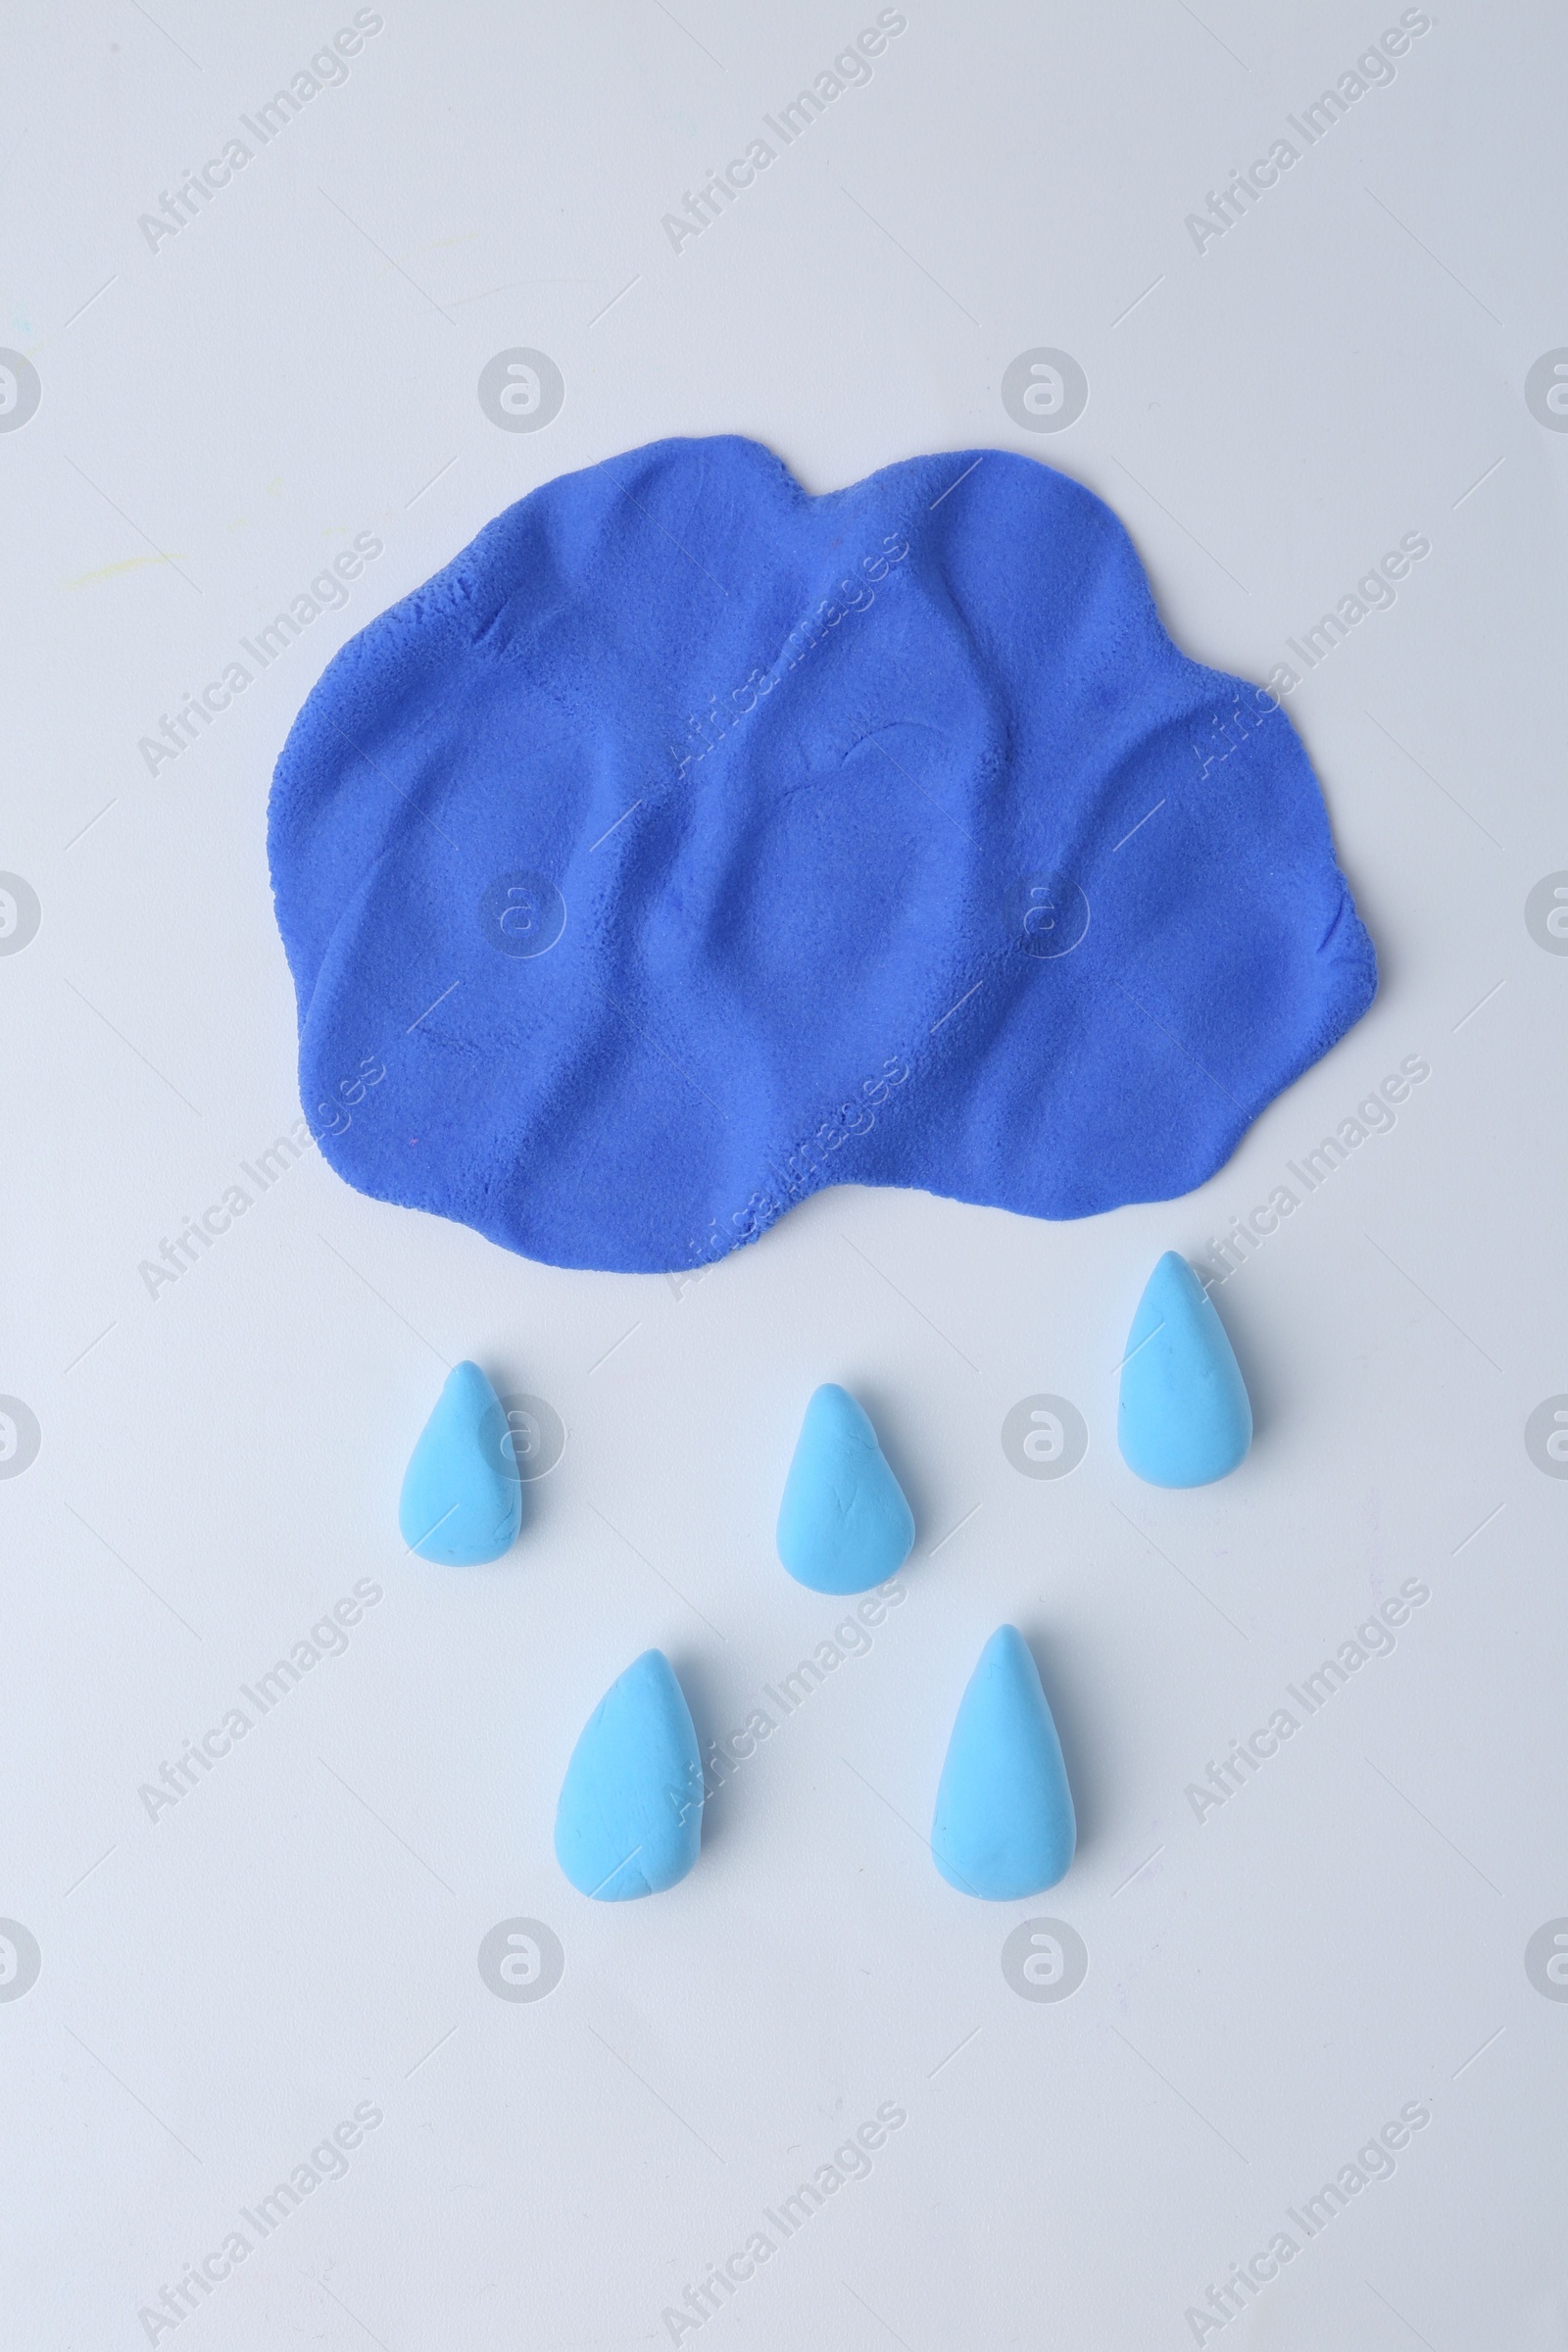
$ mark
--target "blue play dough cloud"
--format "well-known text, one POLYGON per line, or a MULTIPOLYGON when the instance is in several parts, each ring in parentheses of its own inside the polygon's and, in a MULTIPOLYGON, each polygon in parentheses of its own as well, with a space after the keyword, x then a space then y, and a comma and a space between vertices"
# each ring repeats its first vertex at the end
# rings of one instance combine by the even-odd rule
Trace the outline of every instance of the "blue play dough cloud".
POLYGON ((881 1450, 874 1428, 857 1400, 839 1385, 825 1383, 809 1399, 782 1496, 775 1543, 781 1562, 798 1582, 815 1591, 843 1595, 867 1590, 897 1573, 912 1547, 915 1530, 909 1505, 881 1450))
POLYGON ((616 1679, 590 1718, 573 1750, 560 1795, 555 1831, 556 1855, 569 1882, 582 1893, 603 1900, 632 1899, 668 1888, 689 1873, 700 1852, 704 1783, 695 1729, 681 1687, 662 1652, 650 1648, 616 1679))
POLYGON ((939 1873, 960 1891, 992 1900, 1019 1899, 1049 1889, 1066 1873, 1076 1850, 1076 1820, 1059 1740, 1033 1657, 1016 1629, 1006 1624, 990 1636, 960 1701, 940 1780, 930 1847, 939 1873))
POLYGON ((1110 510, 1069 477, 999 450, 921 457, 815 498, 759 444, 732 437, 659 443, 547 484, 498 517, 455 562, 350 642, 312 692, 277 764, 269 833, 277 915, 298 995, 302 1100, 332 1166, 370 1195, 464 1221, 514 1250, 564 1265, 652 1272, 714 1259, 830 1182, 897 1184, 1058 1219, 1184 1193, 1214 1173, 1260 1109, 1355 1021, 1375 993, 1375 956, 1337 866, 1318 784, 1287 717, 1260 691, 1186 659, 1164 634, 1133 544, 1110 510))

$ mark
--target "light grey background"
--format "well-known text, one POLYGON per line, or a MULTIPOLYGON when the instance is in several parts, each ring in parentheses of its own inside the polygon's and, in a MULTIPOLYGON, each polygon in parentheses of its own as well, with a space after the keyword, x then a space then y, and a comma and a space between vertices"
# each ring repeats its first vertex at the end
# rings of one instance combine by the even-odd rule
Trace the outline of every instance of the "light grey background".
POLYGON ((1526 1977, 1526 1943, 1567 1908, 1562 1484, 1526 1453, 1526 1416, 1568 1387, 1561 1064, 1567 963, 1530 936, 1526 896, 1567 862, 1562 519, 1568 442, 1526 407, 1527 371, 1567 340, 1560 13, 1439 0, 1431 28, 1242 221, 1200 253, 1185 219, 1400 17, 1397 7, 1138 0, 1114 11, 907 4, 907 30, 711 227, 676 254, 660 221, 876 17, 874 7, 630 0, 562 11, 383 2, 384 29, 189 225, 152 250, 138 222, 354 14, 125 3, 11 14, 0 53, 5 342, 38 370, 38 413, 0 442, 6 714, 0 862, 38 893, 39 934, 1 964, 7 1184, 0 1386, 38 1417, 38 1458, 0 1488, 0 1910, 38 1939, 39 1980, 0 2011, 0 2299, 18 2346, 587 2347, 670 2342, 662 2315, 886 2101, 907 2124, 686 2343, 1152 2346, 1564 2347, 1568 2011, 1526 1977), (1069 469, 1126 518, 1180 644, 1256 679, 1405 532, 1432 554, 1291 696, 1385 977, 1370 1016, 1266 1113, 1203 1194, 1061 1227, 901 1194, 830 1191, 693 1285, 557 1272, 349 1192, 311 1154, 156 1298, 137 1268, 296 1119, 292 1006, 263 858, 268 776, 290 720, 332 650, 535 484, 664 433, 753 432, 819 490, 930 448, 1013 447, 1069 469), (777 1569, 770 1528, 802 1405, 824 1378, 863 1397, 917 1511, 906 1599, 710 1805, 700 1868, 658 1901, 596 1907, 564 1885, 549 1838, 564 1757, 602 1689, 646 1644, 670 1653, 706 1738, 730 1730, 841 1616, 777 1569), (1219 1294, 1258 1409, 1252 1457, 1220 1489, 1173 1495, 1137 1485, 1114 1449, 1114 1369, 1142 1282, 1166 1246, 1198 1256, 1407 1055, 1432 1075, 1219 1294), (1013 1618, 1034 1642, 1060 1723, 1083 1827, 1071 1876, 1030 1906, 968 1903, 938 1880, 921 1841, 954 1707, 985 1635, 1013 1618), (401 1556, 397 1483, 449 1361, 552 1401, 569 1437, 504 1563, 457 1575, 401 1556), (361 531, 385 553, 193 746, 150 775, 137 744, 361 531), (1410 1577, 1431 1600, 1231 1801, 1198 1819, 1185 1789, 1410 1577), (149 1820, 137 1790, 363 1578, 385 1597, 178 1806, 149 1820), (1186 2317, 1409 2101, 1431 2122, 1237 2317, 1208 2332, 1186 2317), (385 2120, 175 2330, 137 2319, 362 2101, 385 2120), (1000 1442, 1008 1410, 1042 1393, 1077 1402, 1091 1442, 1069 1477, 1019 1476, 1000 1442), (1068 431, 1025 433, 1001 403, 1008 363, 1037 347, 1074 356, 1090 397, 1068 431), (1029 1915, 1062 1918, 1088 1946, 1088 1979, 1063 2002, 1019 1998, 1001 1957, 1029 1915), (514 347, 554 359, 565 398, 543 431, 500 431, 478 403, 480 370, 514 347), (487 1932, 520 1917, 560 1936, 565 1973, 546 1999, 497 1999, 476 1964, 487 1932))

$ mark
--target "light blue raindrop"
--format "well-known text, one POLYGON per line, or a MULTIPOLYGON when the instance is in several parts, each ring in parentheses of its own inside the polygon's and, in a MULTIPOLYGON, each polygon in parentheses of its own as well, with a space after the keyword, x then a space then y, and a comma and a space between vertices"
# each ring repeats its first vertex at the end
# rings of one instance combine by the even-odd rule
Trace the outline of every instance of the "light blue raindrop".
POLYGON ((910 1506, 884 1457, 871 1423, 856 1399, 839 1385, 819 1386, 808 1402, 781 1500, 776 1540, 780 1561, 799 1583, 819 1592, 841 1595, 867 1590, 894 1575, 912 1548, 915 1531, 910 1506))
POLYGON ((1145 1482, 1167 1488, 1188 1488, 1214 1482, 1236 1469, 1248 1453, 1252 1434, 1251 1411, 1244 1380, 1221 1319, 1191 1266, 1178 1254, 1168 1250, 1155 1265, 1135 1315, 1123 1363, 1118 1419, 1118 1441, 1125 1463, 1145 1482))
POLYGON ((519 1529, 521 1486, 504 1444, 508 1433, 506 1414, 488 1379, 476 1364, 466 1360, 452 1371, 410 1459, 402 1487, 398 1521, 406 1544, 421 1558, 445 1565, 475 1565, 497 1559, 511 1546, 519 1529))
POLYGON ((555 1830, 556 1856, 568 1880, 581 1893, 603 1900, 623 1900, 664 1890, 683 1879, 697 1860, 700 1847, 704 1785, 696 1733, 681 1687, 662 1652, 652 1648, 639 1656, 612 1686, 584 1728, 570 1758, 559 1800, 555 1830))
POLYGON ((960 1891, 991 1900, 1017 1900, 1043 1891, 1059 1882, 1073 1859, 1076 1843, 1075 1813, 1057 1734, 1033 1657, 1016 1629, 1004 1624, 987 1641, 958 1707, 939 1787, 932 1831, 932 1853, 940 1874, 960 1891))

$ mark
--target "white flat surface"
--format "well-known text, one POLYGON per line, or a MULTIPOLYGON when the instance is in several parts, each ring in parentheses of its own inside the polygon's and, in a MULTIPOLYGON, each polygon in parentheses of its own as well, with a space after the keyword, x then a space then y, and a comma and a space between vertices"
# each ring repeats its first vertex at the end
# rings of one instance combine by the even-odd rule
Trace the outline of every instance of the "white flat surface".
POLYGON ((1565 1912, 1563 1486, 1526 1455, 1526 1415, 1568 1384, 1561 1200, 1564 959, 1526 931, 1526 894, 1567 861, 1561 523, 1568 444, 1526 408, 1526 370, 1564 342, 1561 14, 1441 1, 1433 27, 1233 230, 1199 254, 1183 220, 1399 16, 1394 5, 963 9, 909 0, 907 31, 703 237, 674 254, 660 222, 876 13, 644 0, 560 11, 383 2, 384 30, 181 234, 151 251, 137 221, 353 13, 103 4, 11 16, 0 66, 7 343, 33 359, 42 406, 0 445, 7 715, 0 858, 42 902, 38 937, 0 965, 7 1175, 0 1385, 38 1416, 39 1457, 0 1489, 0 1910, 38 1938, 42 1975, 0 2012, 0 2334, 17 2347, 616 2347, 672 2340, 662 2315, 886 2101, 908 2121, 687 2343, 954 2346, 1563 2347, 1568 2012, 1526 1980, 1527 1938, 1565 1912), (553 1272, 348 1191, 312 1155, 154 1299, 137 1267, 295 1119, 292 1001, 266 887, 265 798, 286 726, 334 647, 540 480, 663 434, 737 429, 767 440, 815 490, 934 446, 1005 445, 1064 466, 1116 505, 1188 651, 1256 678, 1407 531, 1432 554, 1292 695, 1385 976, 1372 1014, 1263 1117, 1204 1194, 1056 1227, 905 1195, 833 1191, 694 1285, 553 1272), (835 1377, 877 1418, 922 1530, 905 1605, 762 1746, 711 1807, 701 1867, 660 1901, 596 1907, 564 1884, 549 1841, 558 1780, 582 1719, 635 1651, 666 1647, 708 1737, 732 1729, 842 1615, 776 1568, 770 1523, 805 1396, 835 1377), (1139 1487, 1114 1449, 1114 1364, 1157 1251, 1201 1251, 1408 1055, 1432 1075, 1220 1295, 1258 1407, 1254 1454, 1222 1489, 1176 1496, 1139 1487), (921 1842, 954 1706, 985 1634, 1009 1617, 1037 1643, 1081 1802, 1080 1860, 1034 1905, 971 1904, 938 1881, 921 1842), (400 1556, 397 1482, 448 1362, 466 1355, 557 1405, 570 1442, 507 1562, 460 1576, 400 1556), (385 555, 178 760, 148 775, 137 743, 362 530, 385 555), (1431 1599, 1229 1803, 1197 1820, 1186 1788, 1410 1577, 1431 1599), (178 1805, 150 1820, 137 1790, 365 1577, 385 1597, 178 1805), (176 2329, 137 2319, 363 2101, 385 2120, 176 2329), (999 1444, 1007 1409, 1038 1391, 1079 1403, 1091 1450, 1059 1483, 1019 1477, 999 1444), (1069 350, 1092 387, 1070 431, 1031 436, 1000 405, 1002 371, 1034 345, 1069 350), (1007 1931, 1041 1913, 1082 1935, 1090 1975, 1061 2004, 1021 2000, 999 1966, 1007 1931), (498 431, 474 395, 484 363, 517 345, 557 361, 566 403, 537 435, 498 431), (485 1932, 515 1915, 555 1929, 566 1973, 542 2002, 496 1999, 475 1967, 485 1932), (1310 2241, 1288 2218, 1410 2101, 1431 2123, 1310 2241), (1299 2250, 1242 2316, 1205 2333, 1185 2313, 1283 2229, 1299 2250))

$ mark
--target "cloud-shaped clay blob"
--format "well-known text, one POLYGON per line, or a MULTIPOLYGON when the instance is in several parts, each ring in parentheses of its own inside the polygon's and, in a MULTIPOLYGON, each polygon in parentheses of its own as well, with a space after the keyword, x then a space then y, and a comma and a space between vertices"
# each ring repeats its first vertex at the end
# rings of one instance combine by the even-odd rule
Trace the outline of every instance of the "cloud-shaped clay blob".
POLYGON ((1374 996, 1376 959, 1336 861, 1318 783, 1289 720, 1264 692, 1188 660, 1167 639, 1128 533, 1098 497, 1038 462, 993 450, 921 457, 813 498, 763 446, 731 437, 662 442, 546 484, 500 515, 449 565, 346 645, 311 694, 276 766, 269 835, 277 915, 298 994, 303 1104, 334 1168, 367 1194, 463 1221, 515 1251, 565 1266, 647 1272, 697 1265, 756 1237, 793 1203, 835 1182, 906 1186, 1052 1219, 1180 1195, 1213 1175, 1261 1107, 1345 1033, 1374 996))

